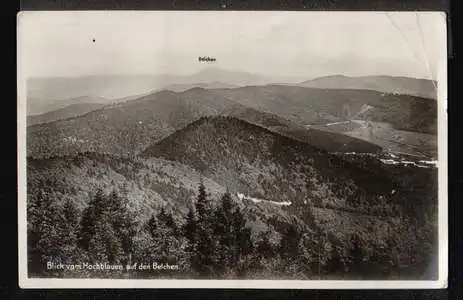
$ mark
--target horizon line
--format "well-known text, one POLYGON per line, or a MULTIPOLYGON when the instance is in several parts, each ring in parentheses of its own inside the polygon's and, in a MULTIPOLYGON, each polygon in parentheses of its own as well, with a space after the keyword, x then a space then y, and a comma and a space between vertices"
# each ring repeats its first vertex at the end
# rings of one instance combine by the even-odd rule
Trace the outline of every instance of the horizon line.
MULTIPOLYGON (((93 74, 71 75, 36 76, 26 76, 25 80, 38 79, 74 79, 88 77, 149 77, 172 76, 176 76, 185 77, 197 75, 205 71, 213 70, 225 72, 245 73, 249 75, 264 77, 274 77, 279 76, 272 74, 264 75, 257 72, 244 71, 212 67, 208 67, 192 73, 161 73, 157 74, 139 73, 125 74, 117 73, 107 74, 99 73, 93 74)), ((383 73, 362 75, 350 75, 343 73, 333 73, 328 75, 311 76, 307 76, 307 79, 300 82, 300 83, 317 79, 337 76, 342 77, 354 78, 371 77, 380 77, 403 78, 432 81, 437 82, 437 80, 429 78, 401 75, 387 75, 383 73)), ((303 78, 303 76, 280 76, 283 78, 303 78)), ((213 82, 221 82, 216 80, 213 82)))

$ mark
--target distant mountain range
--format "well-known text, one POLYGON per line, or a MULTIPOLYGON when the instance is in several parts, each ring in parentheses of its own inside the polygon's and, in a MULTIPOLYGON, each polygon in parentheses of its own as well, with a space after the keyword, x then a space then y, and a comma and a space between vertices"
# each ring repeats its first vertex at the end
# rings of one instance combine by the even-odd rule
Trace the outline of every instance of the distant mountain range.
POLYGON ((228 90, 208 90, 200 88, 196 88, 180 93, 168 91, 157 92, 131 101, 108 105, 100 109, 75 117, 44 124, 40 124, 28 127, 28 153, 33 156, 47 156, 56 153, 66 154, 85 151, 95 151, 116 154, 137 153, 149 145, 186 126, 202 117, 209 116, 227 115, 234 116, 280 133, 305 141, 309 141, 315 146, 331 151, 352 151, 365 152, 378 151, 380 147, 348 136, 307 128, 277 115, 246 106, 228 97, 228 90), (225 97, 218 92, 226 92, 225 97))
MULTIPOLYGON (((249 120, 260 126, 306 141, 327 150, 344 152, 348 151, 369 152, 372 148, 359 140, 348 137, 343 128, 329 132, 315 128, 329 123, 349 120, 350 116, 343 113, 343 107, 348 107, 353 112, 358 112, 366 103, 371 109, 355 117, 360 120, 390 124, 392 129, 425 133, 435 133, 437 129, 437 109, 435 101, 419 97, 400 95, 386 95, 373 91, 331 89, 327 90, 288 86, 271 85, 225 89, 208 90, 201 88, 195 88, 179 93, 166 90, 145 95, 135 100, 109 104, 96 110, 71 118, 28 127, 29 155, 48 155, 52 153, 96 150, 116 154, 136 153, 148 145, 205 116, 230 115, 235 114, 245 120, 249 120)), ((369 141, 368 137, 358 136, 362 139, 369 141)), ((384 146, 380 141, 376 140, 378 146, 384 146)))
POLYGON ((31 78, 27 80, 28 114, 36 114, 45 112, 50 110, 44 109, 38 112, 37 106, 42 106, 46 107, 49 102, 59 101, 63 99, 79 97, 83 95, 103 97, 109 99, 123 98, 158 90, 158 91, 169 87, 174 88, 179 85, 183 85, 182 90, 205 84, 211 85, 230 86, 259 85, 268 83, 273 80, 249 73, 220 70, 211 68, 191 75, 102 75, 62 78, 31 78))
MULTIPOLYGON (((81 95, 82 96, 70 97, 64 97, 58 100, 43 100, 36 98, 28 98, 27 103, 28 116, 36 116, 40 119, 41 117, 44 121, 50 119, 46 116, 38 117, 38 116, 43 114, 50 113, 56 110, 61 110, 71 105, 74 109, 79 110, 86 106, 90 108, 91 106, 95 106, 108 103, 110 101, 107 99, 99 96, 95 96, 81 95)), ((60 115, 61 111, 56 114, 60 115)))
POLYGON ((300 86, 306 87, 328 89, 348 89, 371 90, 387 93, 412 95, 427 98, 436 99, 437 95, 436 86, 437 88, 437 82, 425 79, 419 79, 403 77, 381 76, 371 76, 351 77, 340 75, 335 75, 333 76, 328 76, 302 82, 300 86))
POLYGON ((90 103, 82 102, 80 103, 69 104, 68 106, 61 108, 39 115, 35 115, 27 116, 27 124, 28 126, 56 121, 74 117, 80 116, 92 111, 99 109, 106 105, 105 103, 90 103))
POLYGON ((196 87, 211 89, 231 88, 247 86, 255 86, 271 84, 290 85, 328 89, 350 89, 373 90, 388 93, 395 93, 412 95, 430 98, 436 98, 433 82, 429 80, 400 77, 376 76, 357 77, 335 76, 323 77, 303 82, 298 78, 291 78, 271 76, 262 76, 244 72, 230 71, 210 68, 191 75, 102 75, 62 78, 28 78, 27 83, 27 99, 28 115, 37 115, 57 109, 53 103, 63 102, 67 99, 85 96, 90 97, 101 97, 106 98, 108 103, 116 99, 133 99, 135 95, 145 94, 166 89, 174 91, 183 91, 196 87))

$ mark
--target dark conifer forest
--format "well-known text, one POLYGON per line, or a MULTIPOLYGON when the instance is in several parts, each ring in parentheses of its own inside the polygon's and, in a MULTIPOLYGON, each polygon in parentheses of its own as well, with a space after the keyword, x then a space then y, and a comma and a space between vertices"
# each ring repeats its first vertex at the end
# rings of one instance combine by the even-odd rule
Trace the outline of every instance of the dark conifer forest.
MULTIPOLYGON (((28 203, 28 268, 32 277, 150 278, 297 279, 335 279, 340 278, 369 279, 412 278, 418 274, 424 274, 434 254, 436 234, 432 212, 408 213, 407 207, 384 202, 376 205, 374 210, 363 212, 365 205, 338 207, 322 203, 313 203, 309 206, 298 203, 287 207, 248 202, 242 203, 226 189, 221 193, 210 194, 200 178, 195 191, 186 197, 184 211, 177 211, 172 207, 164 206, 140 213, 130 206, 129 199, 124 190, 115 188, 106 192, 99 188, 92 190, 90 200, 79 209, 73 200, 60 201, 58 192, 63 184, 59 182, 49 183, 46 188, 34 188, 28 203), (335 223, 329 224, 327 215, 334 212, 345 221, 354 223, 354 228, 344 228, 344 233, 335 223), (161 271, 150 269, 126 270, 135 263, 145 265, 157 264, 172 267, 161 271), (82 267, 83 264, 92 265, 107 265, 104 270, 82 267), (81 265, 80 269, 68 269, 64 265, 81 265), (60 267, 47 268, 50 263, 60 267)), ((409 211, 417 212, 416 207, 409 211)))

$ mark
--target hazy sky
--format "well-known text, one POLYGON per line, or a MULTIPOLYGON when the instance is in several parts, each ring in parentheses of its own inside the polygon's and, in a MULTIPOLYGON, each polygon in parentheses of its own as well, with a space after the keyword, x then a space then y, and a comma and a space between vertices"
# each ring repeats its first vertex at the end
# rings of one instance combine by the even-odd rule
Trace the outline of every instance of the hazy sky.
POLYGON ((187 74, 196 72, 208 65, 197 61, 198 56, 209 56, 217 59, 213 66, 220 68, 244 71, 265 75, 295 76, 309 79, 316 76, 336 74, 355 75, 391 75, 427 78, 436 78, 438 58, 445 50, 445 19, 443 14, 420 12, 387 13, 382 12, 212 12, 26 12, 19 16, 18 45, 21 69, 26 76, 73 76, 101 74, 159 74, 164 73, 187 74))

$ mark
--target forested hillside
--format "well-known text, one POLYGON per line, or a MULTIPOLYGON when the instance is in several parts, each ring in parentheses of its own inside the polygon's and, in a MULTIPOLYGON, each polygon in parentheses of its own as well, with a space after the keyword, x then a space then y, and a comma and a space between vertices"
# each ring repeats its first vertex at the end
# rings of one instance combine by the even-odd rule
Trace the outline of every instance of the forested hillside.
POLYGON ((275 114, 302 125, 319 125, 332 122, 348 120, 353 117, 363 120, 391 123, 394 128, 423 133, 437 133, 437 102, 432 99, 406 95, 398 95, 390 93, 365 90, 333 89, 322 89, 280 85, 268 85, 264 86, 248 86, 235 89, 215 90, 213 92, 248 107, 275 114), (373 108, 365 114, 356 115, 366 104, 373 108), (347 115, 344 108, 348 107, 351 115, 347 115))
POLYGON ((418 273, 427 278, 434 275, 425 273, 435 246, 435 211, 432 204, 436 196, 434 186, 430 185, 435 170, 382 165, 375 161, 347 161, 299 141, 278 135, 271 131, 232 117, 202 118, 146 150, 143 156, 130 159, 94 153, 84 153, 72 156, 28 160, 28 210, 30 270, 36 276, 87 276, 91 277, 260 278, 416 278, 418 273), (182 271, 156 272, 97 271, 43 270, 48 261, 66 263, 81 262, 120 265, 137 262, 149 264, 155 261, 179 266, 182 271), (239 192, 266 200, 259 203, 237 197, 239 192), (278 206, 267 200, 292 202, 290 206, 278 206))
POLYGON ((27 127, 28 155, 37 158, 61 155, 72 155, 78 152, 95 152, 119 155, 135 155, 150 145, 160 140, 170 134, 205 116, 232 115, 276 131, 311 143, 318 147, 331 151, 343 151, 368 152, 377 151, 381 147, 367 142, 344 135, 305 128, 281 117, 276 114, 271 114, 247 107, 228 99, 214 92, 200 88, 196 88, 180 93, 165 91, 147 95, 136 100, 105 106, 104 108, 92 111, 84 115, 59 121, 27 127))

